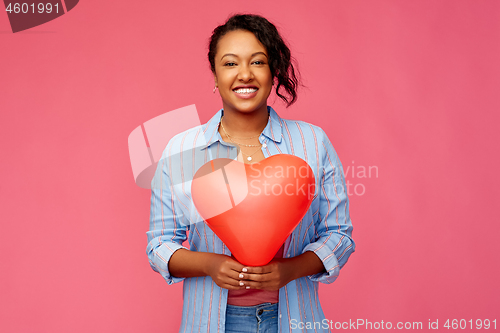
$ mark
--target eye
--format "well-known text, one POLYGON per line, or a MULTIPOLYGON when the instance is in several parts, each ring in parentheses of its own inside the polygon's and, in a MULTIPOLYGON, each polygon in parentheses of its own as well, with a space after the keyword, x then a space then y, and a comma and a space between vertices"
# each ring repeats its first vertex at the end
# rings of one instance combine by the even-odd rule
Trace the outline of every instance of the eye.
POLYGON ((261 65, 265 64, 265 62, 261 61, 255 61, 254 63, 261 65))
POLYGON ((229 65, 235 65, 235 63, 231 62, 227 62, 229 63, 224 64, 224 66, 232 67, 234 67, 229 65))

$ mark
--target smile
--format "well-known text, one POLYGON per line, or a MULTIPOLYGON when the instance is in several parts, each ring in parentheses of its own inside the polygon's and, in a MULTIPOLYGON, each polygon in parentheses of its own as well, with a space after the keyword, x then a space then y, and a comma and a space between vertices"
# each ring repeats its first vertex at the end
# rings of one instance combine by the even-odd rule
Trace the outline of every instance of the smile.
POLYGON ((255 88, 242 88, 234 90, 234 92, 235 92, 239 94, 250 94, 255 92, 259 89, 255 88))
POLYGON ((240 88, 238 89, 233 90, 233 91, 238 98, 243 99, 250 99, 256 96, 258 92, 258 88, 240 88))

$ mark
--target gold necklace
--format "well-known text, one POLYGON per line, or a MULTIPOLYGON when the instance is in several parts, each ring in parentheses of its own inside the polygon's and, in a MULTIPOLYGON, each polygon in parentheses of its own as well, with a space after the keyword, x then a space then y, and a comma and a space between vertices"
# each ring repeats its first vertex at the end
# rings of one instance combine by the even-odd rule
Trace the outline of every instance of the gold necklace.
MULTIPOLYGON (((238 145, 249 146, 255 146, 253 147, 259 146, 259 145, 249 145, 239 144, 235 142, 231 138, 225 130, 225 129, 221 121, 220 120, 220 124, 224 132, 231 142, 236 144, 238 145)), ((240 150, 242 154, 247 156, 247 160, 250 161, 254 158, 250 157, 253 155, 260 150, 261 150, 262 145, 261 143, 259 148, 251 154, 250 155, 243 153, 243 152, 240 147, 240 150)), ((256 136, 259 136, 262 132, 258 135, 256 136)), ((221 119, 222 121, 222 116, 221 119)))
POLYGON ((250 157, 255 154, 257 152, 261 150, 261 148, 257 148, 259 149, 255 151, 251 154, 249 155, 246 154, 242 152, 244 151, 241 151, 241 149, 239 150, 243 153, 242 154, 248 156, 247 159, 249 161, 250 161, 254 158, 250 157))
MULTIPOLYGON (((260 145, 251 145, 239 143, 235 142, 231 137, 226 131, 222 123, 222 118, 221 116, 220 124, 226 136, 228 137, 230 141, 240 146, 253 147, 261 147, 261 143, 260 145)), ((248 139, 258 137, 262 132, 261 133, 255 136, 247 138, 248 139)), ((241 138, 239 139, 243 139, 245 138, 241 138)), ((232 137, 235 138, 237 137, 232 137)))
MULTIPOLYGON (((251 139, 259 136, 261 133, 255 136, 244 138, 234 137, 233 135, 233 138, 238 139, 251 139)), ((223 115, 220 120, 220 122, 223 128, 224 129, 223 125, 222 124, 223 115)), ((225 131, 226 135, 227 135, 227 134, 225 131)))

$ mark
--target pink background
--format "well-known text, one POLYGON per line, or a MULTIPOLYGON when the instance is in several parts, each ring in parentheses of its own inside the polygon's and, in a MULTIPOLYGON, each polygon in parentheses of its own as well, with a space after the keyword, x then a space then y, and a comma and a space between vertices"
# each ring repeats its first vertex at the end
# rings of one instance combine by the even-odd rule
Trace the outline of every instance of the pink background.
POLYGON ((234 12, 259 13, 275 23, 291 47, 307 88, 300 90, 298 102, 288 110, 275 96, 268 101, 282 117, 307 121, 321 126, 327 132, 344 166, 349 181, 365 193, 349 196, 356 250, 334 284, 320 286, 321 301, 327 318, 336 321, 363 319, 375 322, 421 321, 427 328, 428 320, 465 319, 499 319, 499 221, 495 206, 499 200, 498 145, 500 66, 500 1, 431 0, 325 1, 311 3, 300 1, 205 2, 136 1, 106 1, 86 0, 55 21, 12 35, 6 13, 0 13, 0 145, 1 151, 0 332, 177 332, 180 322, 182 284, 170 286, 149 267, 146 253, 150 192, 134 185, 126 139, 132 130, 149 119, 182 106, 195 104, 204 123, 223 105, 218 94, 212 94, 213 82, 206 57, 206 45, 212 30, 234 12), (379 173, 365 178, 347 171, 375 165, 379 173))

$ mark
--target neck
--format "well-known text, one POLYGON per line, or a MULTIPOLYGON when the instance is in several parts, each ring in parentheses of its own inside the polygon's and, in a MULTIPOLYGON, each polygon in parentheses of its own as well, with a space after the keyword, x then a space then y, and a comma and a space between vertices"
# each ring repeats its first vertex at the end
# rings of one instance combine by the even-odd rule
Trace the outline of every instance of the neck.
POLYGON ((244 112, 234 111, 230 109, 224 109, 222 122, 224 127, 228 134, 237 137, 247 137, 256 135, 262 132, 266 126, 268 122, 269 115, 268 114, 267 107, 248 113, 244 112))

